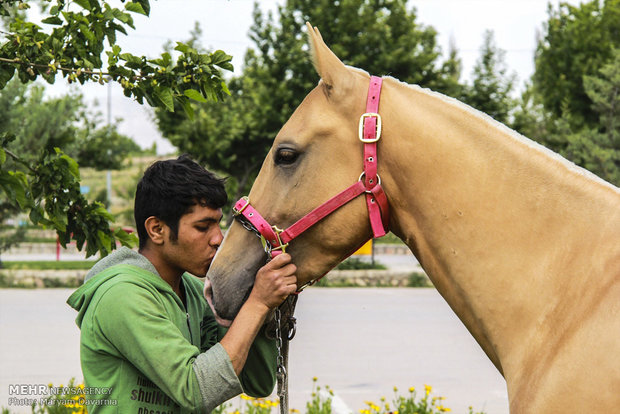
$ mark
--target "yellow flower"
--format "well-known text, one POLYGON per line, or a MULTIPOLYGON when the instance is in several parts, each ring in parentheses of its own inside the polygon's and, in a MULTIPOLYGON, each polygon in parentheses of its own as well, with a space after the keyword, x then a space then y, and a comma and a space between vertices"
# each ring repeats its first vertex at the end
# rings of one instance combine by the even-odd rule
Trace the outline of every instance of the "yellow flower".
POLYGON ((425 390, 427 397, 432 391, 432 387, 429 385, 425 385, 424 388, 425 386, 425 390))
POLYGON ((241 399, 248 400, 253 400, 253 398, 245 394, 241 394, 241 399))
POLYGON ((395 385, 393 389, 395 393, 396 391, 397 393, 398 389, 395 385))
POLYGON ((410 393, 412 393, 416 390, 415 389, 414 387, 410 387, 409 390, 410 393))
POLYGON ((313 377, 313 382, 315 382, 319 379, 316 377, 317 376, 313 377))
POLYGON ((294 413, 298 413, 301 412, 297 409, 292 408, 291 410, 290 408, 290 412, 294 414, 294 413))

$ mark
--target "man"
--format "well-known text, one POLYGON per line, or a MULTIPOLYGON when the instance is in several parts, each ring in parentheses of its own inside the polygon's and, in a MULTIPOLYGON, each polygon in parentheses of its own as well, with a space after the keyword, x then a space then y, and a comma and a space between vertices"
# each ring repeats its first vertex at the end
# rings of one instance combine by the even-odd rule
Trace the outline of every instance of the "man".
POLYGON ((222 181, 184 155, 175 160, 158 161, 147 169, 137 188, 134 213, 140 243, 138 253, 123 247, 97 263, 86 276, 85 283, 67 301, 79 313, 76 321, 81 330, 81 363, 85 381, 88 409, 91 414, 104 412, 146 414, 165 413, 208 413, 219 404, 242 392, 255 396, 268 396, 275 386, 276 344, 265 336, 262 327, 268 313, 296 289, 295 268, 288 255, 281 255, 259 270, 251 294, 228 330, 218 327, 202 293, 204 284, 189 274, 204 276, 223 238, 219 225, 227 198, 222 181))

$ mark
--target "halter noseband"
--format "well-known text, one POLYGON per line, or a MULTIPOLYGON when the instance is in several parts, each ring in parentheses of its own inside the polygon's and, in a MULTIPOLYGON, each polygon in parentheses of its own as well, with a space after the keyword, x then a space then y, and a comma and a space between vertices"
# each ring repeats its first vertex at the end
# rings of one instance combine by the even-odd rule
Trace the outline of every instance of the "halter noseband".
MULTIPOLYGON (((383 236, 387 233, 389 218, 389 208, 386 195, 381 185, 381 180, 377 172, 377 149, 376 144, 381 136, 382 123, 378 110, 382 81, 381 77, 371 76, 367 98, 366 113, 361 115, 359 123, 359 138, 364 144, 364 169, 357 182, 313 210, 283 231, 275 225, 270 225, 251 204, 247 196, 237 201, 233 207, 233 215, 246 229, 253 232, 260 238, 264 248, 270 259, 284 252, 290 242, 308 229, 339 208, 361 195, 365 193, 371 227, 375 238, 383 236)), ((316 282, 318 278, 301 287, 298 292, 316 282)))

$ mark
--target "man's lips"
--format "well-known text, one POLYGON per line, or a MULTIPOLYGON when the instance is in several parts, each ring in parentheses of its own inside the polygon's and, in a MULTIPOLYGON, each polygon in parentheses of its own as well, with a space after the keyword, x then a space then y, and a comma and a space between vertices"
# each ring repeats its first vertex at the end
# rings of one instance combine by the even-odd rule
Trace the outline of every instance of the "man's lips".
POLYGON ((222 318, 218 315, 216 310, 213 304, 213 294, 212 285, 208 277, 205 280, 204 295, 213 313, 218 324, 225 327, 229 327, 233 321, 222 318))

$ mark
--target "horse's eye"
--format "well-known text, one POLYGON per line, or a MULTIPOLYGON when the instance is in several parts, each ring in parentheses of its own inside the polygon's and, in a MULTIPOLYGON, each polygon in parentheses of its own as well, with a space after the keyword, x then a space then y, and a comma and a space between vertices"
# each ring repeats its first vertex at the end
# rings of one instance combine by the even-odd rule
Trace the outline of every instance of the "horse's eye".
POLYGON ((281 148, 276 151, 275 158, 275 163, 279 165, 289 165, 294 163, 297 159, 300 153, 290 148, 281 148))

